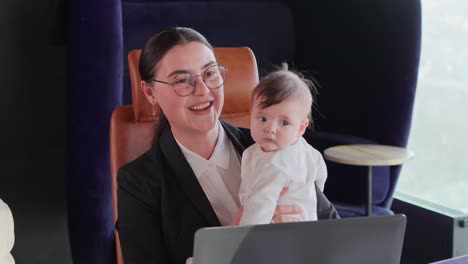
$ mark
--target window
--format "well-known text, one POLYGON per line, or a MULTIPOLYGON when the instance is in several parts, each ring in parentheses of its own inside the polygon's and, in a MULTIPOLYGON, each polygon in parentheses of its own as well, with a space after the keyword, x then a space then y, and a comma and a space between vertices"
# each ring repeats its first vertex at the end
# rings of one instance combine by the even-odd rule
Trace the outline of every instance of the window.
POLYGON ((423 0, 422 5, 422 41, 418 85, 416 93, 412 125, 408 147, 415 152, 415 158, 404 165, 398 183, 397 192, 406 193, 431 202, 442 205, 468 213, 468 0, 423 0))

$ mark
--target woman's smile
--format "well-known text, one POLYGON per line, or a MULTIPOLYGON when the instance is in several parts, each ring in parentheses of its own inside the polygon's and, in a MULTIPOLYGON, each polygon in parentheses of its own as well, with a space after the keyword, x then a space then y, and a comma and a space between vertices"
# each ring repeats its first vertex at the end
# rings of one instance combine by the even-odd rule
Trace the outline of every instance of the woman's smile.
POLYGON ((194 111, 203 110, 212 106, 212 102, 214 101, 209 101, 204 103, 203 103, 190 107, 191 110, 196 110, 194 111))

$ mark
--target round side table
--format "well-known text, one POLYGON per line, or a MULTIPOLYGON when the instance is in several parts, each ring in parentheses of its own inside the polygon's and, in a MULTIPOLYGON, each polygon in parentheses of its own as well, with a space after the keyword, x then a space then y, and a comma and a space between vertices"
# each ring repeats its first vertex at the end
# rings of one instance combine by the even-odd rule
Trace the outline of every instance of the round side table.
POLYGON ((404 148, 386 145, 368 144, 357 144, 355 145, 341 145, 328 148, 324 151, 324 158, 330 161, 343 164, 359 166, 368 166, 367 188, 366 203, 366 214, 371 217, 372 211, 372 166, 385 166, 400 165, 410 160, 414 157, 414 153, 404 148))

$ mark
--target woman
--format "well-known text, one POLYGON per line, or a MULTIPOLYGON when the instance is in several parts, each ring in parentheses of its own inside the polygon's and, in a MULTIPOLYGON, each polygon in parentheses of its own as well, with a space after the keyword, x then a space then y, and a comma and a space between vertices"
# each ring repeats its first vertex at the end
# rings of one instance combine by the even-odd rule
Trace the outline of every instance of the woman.
MULTIPOLYGON (((211 46, 201 34, 189 28, 170 28, 155 35, 144 46, 140 59, 139 71, 142 78, 141 88, 149 102, 153 105, 159 104, 162 112, 155 134, 155 143, 151 149, 134 161, 122 167, 118 175, 118 208, 119 216, 117 224, 125 263, 183 263, 192 255, 193 245, 193 236, 196 230, 203 227, 236 224, 240 215, 238 193, 240 182, 240 160, 243 150, 253 143, 248 130, 239 129, 218 120, 224 103, 223 83, 226 71, 222 66, 218 66, 211 46)), ((271 222, 285 222, 302 220, 296 216, 301 211, 294 205, 278 206, 271 222)), ((336 211, 317 187, 317 210, 319 219, 337 217, 336 211)))

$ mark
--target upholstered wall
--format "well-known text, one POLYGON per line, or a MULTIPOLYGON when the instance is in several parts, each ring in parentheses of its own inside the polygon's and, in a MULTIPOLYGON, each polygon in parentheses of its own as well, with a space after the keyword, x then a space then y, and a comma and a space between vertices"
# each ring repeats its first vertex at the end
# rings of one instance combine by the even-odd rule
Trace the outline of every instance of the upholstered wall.
POLYGON ((68 210, 69 233, 74 263, 111 263, 114 257, 113 226, 111 196, 111 184, 109 158, 109 133, 110 117, 114 108, 121 104, 122 82, 122 65, 123 51, 121 9, 120 1, 114 0, 77 0, 68 2, 68 41, 69 45, 68 84, 68 210))

